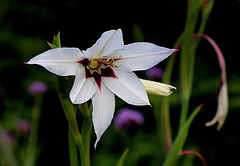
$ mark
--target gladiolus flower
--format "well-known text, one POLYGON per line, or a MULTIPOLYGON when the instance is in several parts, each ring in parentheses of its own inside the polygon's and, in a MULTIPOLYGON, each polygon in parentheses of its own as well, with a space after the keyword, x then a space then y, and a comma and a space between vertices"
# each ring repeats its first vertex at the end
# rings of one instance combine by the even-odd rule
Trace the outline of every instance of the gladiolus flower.
POLYGON ((216 53, 218 58, 219 64, 221 71, 221 81, 218 96, 218 101, 217 112, 215 116, 211 121, 206 123, 205 125, 207 126, 211 126, 218 122, 217 130, 220 130, 222 127, 226 119, 228 112, 228 94, 227 81, 226 70, 226 66, 225 62, 224 57, 220 49, 214 40, 208 36, 204 34, 196 34, 193 36, 198 37, 202 37, 206 39, 211 44, 214 49, 216 53))
POLYGON ((73 86, 70 92, 70 98, 73 104, 81 104, 91 99, 93 106, 93 125, 97 138, 95 148, 100 138, 112 121, 115 108, 115 102, 114 93, 116 95, 128 103, 134 105, 149 105, 149 100, 146 91, 136 75, 132 71, 147 70, 166 58, 176 50, 158 46, 150 43, 143 42, 124 45, 122 36, 122 32, 119 28, 118 30, 112 30, 104 32, 102 35, 93 46, 85 51, 81 51, 77 48, 59 48, 51 49, 31 59, 27 64, 37 64, 42 66, 52 73, 62 76, 66 76, 75 75, 75 80, 73 86))
POLYGON ((146 80, 142 79, 138 79, 141 81, 145 88, 148 94, 150 94, 162 96, 170 96, 168 95, 172 94, 172 89, 176 90, 176 87, 170 85, 157 82, 153 81, 146 80))
POLYGON ((217 112, 215 116, 211 121, 206 123, 206 126, 211 126, 215 124, 217 121, 218 123, 217 130, 220 130, 222 127, 226 119, 228 112, 228 96, 227 85, 222 83, 221 83, 219 92, 218 97, 218 101, 217 112))

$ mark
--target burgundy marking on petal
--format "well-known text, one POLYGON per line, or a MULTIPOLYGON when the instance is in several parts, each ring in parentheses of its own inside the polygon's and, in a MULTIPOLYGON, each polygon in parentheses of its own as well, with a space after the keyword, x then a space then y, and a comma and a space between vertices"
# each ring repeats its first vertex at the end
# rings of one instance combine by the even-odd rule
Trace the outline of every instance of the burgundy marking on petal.
POLYGON ((81 64, 85 67, 89 64, 90 60, 89 62, 89 59, 85 58, 85 59, 78 61, 77 62, 81 64))
POLYGON ((101 90, 101 77, 106 77, 117 78, 117 77, 114 72, 112 68, 108 66, 108 67, 100 69, 101 70, 101 74, 97 73, 98 72, 93 72, 93 74, 89 71, 90 70, 86 68, 89 64, 90 60, 86 58, 84 59, 76 62, 82 64, 85 68, 86 74, 85 76, 87 80, 87 78, 91 78, 93 77, 96 83, 100 90, 101 90))
POLYGON ((101 77, 107 77, 111 78, 110 77, 114 78, 118 78, 117 77, 114 72, 112 68, 111 67, 107 67, 107 68, 101 70, 101 75, 95 72, 93 73, 92 77, 94 77, 95 81, 97 84, 101 92, 101 77))
POLYGON ((86 76, 86 80, 88 78, 92 78, 93 77, 100 90, 101 90, 101 75, 99 75, 99 74, 95 72, 92 74, 91 74, 89 70, 85 68, 86 74, 85 78, 86 76))
POLYGON ((95 72, 93 75, 94 79, 98 86, 100 91, 101 91, 101 76, 97 73, 95 72))
POLYGON ((106 67, 108 68, 102 69, 102 73, 101 76, 106 77, 108 77, 117 78, 117 77, 111 67, 106 67))

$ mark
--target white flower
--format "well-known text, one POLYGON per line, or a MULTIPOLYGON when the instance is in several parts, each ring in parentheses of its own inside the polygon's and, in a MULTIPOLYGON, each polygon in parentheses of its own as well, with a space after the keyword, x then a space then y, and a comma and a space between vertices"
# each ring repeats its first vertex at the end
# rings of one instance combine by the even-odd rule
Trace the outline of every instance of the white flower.
POLYGON ((206 123, 205 125, 207 126, 211 126, 215 124, 216 123, 218 123, 217 128, 217 130, 220 130, 222 127, 226 119, 228 113, 229 105, 228 93, 227 80, 227 76, 225 59, 222 52, 216 43, 212 38, 205 34, 194 34, 195 37, 202 37, 204 38, 211 44, 215 51, 216 52, 219 63, 219 64, 221 71, 221 82, 218 94, 218 102, 217 111, 215 116, 211 121, 206 123))
POLYGON ((149 43, 143 42, 124 45, 122 37, 122 32, 119 28, 118 30, 112 30, 104 32, 102 35, 93 46, 85 51, 81 51, 77 48, 61 48, 51 49, 31 59, 27 64, 37 64, 44 67, 51 72, 61 76, 66 76, 75 75, 75 80, 70 93, 70 99, 75 104, 81 104, 91 99, 93 106, 93 123, 95 132, 97 136, 95 147, 100 138, 112 121, 115 108, 115 100, 114 93, 129 104, 138 105, 150 105, 146 91, 143 85, 132 71, 147 70, 166 58, 176 50, 162 47, 149 43))
POLYGON ((211 121, 206 123, 205 125, 207 126, 211 126, 218 122, 217 130, 220 130, 222 127, 226 119, 228 112, 228 93, 227 84, 226 82, 222 82, 220 88, 218 95, 218 102, 217 111, 215 116, 211 121))

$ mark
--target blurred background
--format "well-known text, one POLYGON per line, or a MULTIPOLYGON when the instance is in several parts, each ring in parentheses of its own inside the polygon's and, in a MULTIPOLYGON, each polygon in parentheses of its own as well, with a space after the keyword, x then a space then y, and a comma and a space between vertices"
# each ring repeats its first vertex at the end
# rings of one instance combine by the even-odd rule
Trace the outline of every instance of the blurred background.
MULTIPOLYGON (((61 31, 61 44, 65 47, 77 47, 84 50, 92 46, 104 31, 121 28, 125 44, 140 41, 144 41, 171 48, 183 30, 185 25, 187 5, 187 0, 157 1, 140 1, 128 3, 120 1, 112 1, 108 3, 90 1, 72 0, 63 1, 49 0, 34 1, 28 0, 0 0, 0 119, 1 127, 10 133, 14 148, 21 148, 24 141, 24 136, 20 136, 16 128, 16 122, 23 119, 29 121, 34 101, 34 96, 30 94, 28 88, 34 81, 40 81, 46 84, 48 90, 43 96, 39 127, 39 157, 36 165, 69 165, 68 140, 68 124, 56 92, 53 75, 38 65, 32 66, 22 64, 31 58, 49 49, 47 41, 52 42, 53 35, 61 31)), ((239 30, 240 2, 236 0, 216 1, 204 32, 215 40, 225 56, 229 91, 229 113, 224 126, 220 131, 216 131, 216 125, 211 127, 205 127, 205 122, 209 121, 214 117, 217 107, 217 96, 220 79, 220 71, 216 55, 212 47, 205 40, 201 41, 196 58, 195 73, 192 96, 190 104, 190 110, 203 103, 204 107, 193 122, 184 149, 195 149, 203 155, 209 165, 240 165, 239 159, 240 139, 239 125, 240 111, 240 98, 239 43, 240 35, 239 30)), ((160 154, 156 145, 152 142, 157 142, 153 113, 149 107, 132 107, 117 98, 116 114, 120 108, 129 107, 142 113, 145 119, 143 126, 133 126, 133 129, 125 130, 120 130, 111 125, 102 138, 96 151, 92 151, 92 165, 113 165, 127 146, 131 151, 126 159, 129 165, 159 165, 157 160, 160 154)), ((177 134, 180 106, 179 93, 179 59, 178 57, 173 73, 172 84, 178 88, 171 97, 171 118, 173 137, 177 134)), ((159 64, 163 72, 167 61, 159 64)), ((203 165, 199 159, 195 159, 195 165, 203 165)), ((147 73, 139 72, 138 75, 145 77, 147 73)))

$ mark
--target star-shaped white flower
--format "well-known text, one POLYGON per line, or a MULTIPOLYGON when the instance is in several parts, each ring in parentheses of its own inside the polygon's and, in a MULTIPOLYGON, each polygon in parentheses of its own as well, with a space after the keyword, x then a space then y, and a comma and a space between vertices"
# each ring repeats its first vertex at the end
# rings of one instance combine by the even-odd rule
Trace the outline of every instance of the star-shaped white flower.
POLYGON ((133 71, 145 70, 150 68, 166 58, 171 54, 177 50, 175 49, 170 49, 162 47, 149 43, 143 42, 124 45, 122 37, 122 32, 119 28, 118 30, 112 30, 104 32, 102 35, 93 46, 85 51, 81 51, 77 48, 59 48, 51 49, 31 59, 27 64, 37 64, 42 66, 52 73, 62 76, 66 76, 75 75, 75 80, 70 93, 70 98, 73 104, 81 104, 91 99, 93 106, 93 113, 92 113, 94 129, 97 137, 95 148, 100 138, 112 121, 115 108, 115 100, 114 93, 129 104, 136 105, 150 105, 146 91, 143 85, 133 71))

